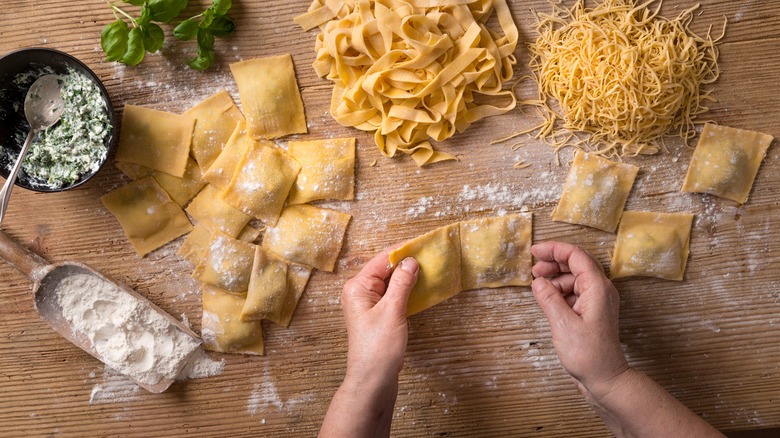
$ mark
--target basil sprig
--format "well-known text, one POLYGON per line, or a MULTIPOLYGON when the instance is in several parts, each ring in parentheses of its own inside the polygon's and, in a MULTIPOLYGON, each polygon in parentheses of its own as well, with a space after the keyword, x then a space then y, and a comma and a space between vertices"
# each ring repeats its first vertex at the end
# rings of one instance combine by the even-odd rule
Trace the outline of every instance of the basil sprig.
POLYGON ((232 0, 212 0, 212 5, 201 13, 182 21, 173 21, 187 6, 189 0, 124 0, 109 4, 117 20, 105 26, 101 34, 101 46, 106 55, 106 61, 117 61, 129 65, 136 65, 142 61, 146 52, 155 53, 162 47, 165 37, 164 30, 156 23, 169 23, 176 24, 173 33, 176 38, 185 41, 196 39, 198 57, 186 61, 189 66, 198 70, 205 70, 212 64, 214 56, 213 48, 215 37, 222 38, 229 36, 235 31, 235 22, 226 15, 232 5, 232 0), (141 7, 140 17, 133 17, 118 7, 115 3, 125 3, 141 7))

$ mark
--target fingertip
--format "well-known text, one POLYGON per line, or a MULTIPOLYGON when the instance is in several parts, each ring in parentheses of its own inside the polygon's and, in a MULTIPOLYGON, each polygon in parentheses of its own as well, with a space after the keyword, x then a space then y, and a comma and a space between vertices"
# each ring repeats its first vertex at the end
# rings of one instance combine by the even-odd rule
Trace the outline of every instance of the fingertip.
POLYGON ((419 264, 415 259, 411 257, 407 257, 399 264, 399 268, 412 275, 417 275, 419 270, 419 264))
POLYGON ((549 280, 543 277, 538 277, 532 281, 532 291, 536 294, 542 291, 546 287, 551 284, 549 280))

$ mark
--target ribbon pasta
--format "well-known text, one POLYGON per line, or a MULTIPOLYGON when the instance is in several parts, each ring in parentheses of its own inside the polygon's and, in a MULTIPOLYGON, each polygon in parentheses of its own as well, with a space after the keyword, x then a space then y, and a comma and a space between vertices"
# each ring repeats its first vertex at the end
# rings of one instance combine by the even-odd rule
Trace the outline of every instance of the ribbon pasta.
POLYGON ((410 155, 419 166, 457 158, 451 154, 434 150, 429 140, 442 141, 465 129, 473 122, 483 118, 508 112, 516 106, 516 99, 511 90, 504 90, 502 85, 513 76, 514 52, 518 39, 518 31, 505 0, 314 0, 307 12, 294 19, 305 30, 320 27, 315 46, 317 54, 313 67, 318 75, 334 82, 330 113, 340 124, 366 131, 375 131, 375 140, 384 156, 392 157, 399 151, 410 155), (509 100, 505 106, 475 103, 477 95, 509 100), (495 10, 502 35, 484 24, 495 10))

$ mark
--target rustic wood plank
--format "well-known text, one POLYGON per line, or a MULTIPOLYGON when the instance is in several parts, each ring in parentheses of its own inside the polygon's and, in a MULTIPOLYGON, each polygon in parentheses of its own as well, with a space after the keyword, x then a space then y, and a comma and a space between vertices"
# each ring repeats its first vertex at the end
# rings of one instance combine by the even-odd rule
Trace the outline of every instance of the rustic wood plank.
MULTIPOLYGON (((548 218, 565 179, 567 166, 558 167, 547 145, 525 138, 527 146, 512 152, 508 143, 489 146, 489 142, 535 124, 535 120, 517 111, 480 122, 437 147, 457 154, 462 160, 419 170, 409 159, 383 159, 369 135, 337 125, 327 113, 331 87, 312 72, 314 32, 303 33, 290 19, 307 8, 307 1, 234 2, 237 34, 217 42, 218 56, 210 72, 196 72, 183 66, 183 59, 194 56, 194 43, 169 44, 135 68, 104 62, 98 43, 101 27, 114 18, 103 2, 79 0, 10 1, 0 11, 0 53, 36 45, 68 51, 83 60, 103 79, 120 115, 126 102, 180 113, 222 87, 239 99, 228 66, 232 61, 289 52, 293 55, 311 134, 290 138, 358 137, 357 200, 320 203, 355 215, 335 274, 315 272, 289 329, 266 325, 266 357, 215 355, 228 361, 223 375, 176 384, 165 394, 154 395, 138 390, 51 331, 33 311, 29 280, 5 264, 0 270, 0 434, 13 436, 61 433, 79 436, 257 435, 282 437, 313 436, 344 373, 346 338, 339 300, 341 286, 378 250, 450 222, 525 208, 535 213, 534 240, 563 239, 589 248, 606 267, 615 236, 591 229, 553 222, 548 218), (520 158, 533 165, 524 171, 511 168, 520 158)), ((692 150, 672 141, 670 154, 627 160, 642 167, 627 208, 696 213, 685 282, 627 278, 615 282, 621 293, 621 337, 628 360, 721 430, 780 427, 780 340, 780 272, 773 268, 780 260, 777 207, 780 202, 780 152, 774 144, 760 170, 749 202, 741 208, 725 200, 678 192, 692 150)), ((578 393, 554 353, 547 323, 527 287, 465 292, 410 319, 410 342, 393 424, 393 436, 608 436, 608 431, 578 393)), ((200 328, 199 284, 189 278, 190 266, 174 254, 182 239, 139 259, 98 198, 128 181, 110 164, 88 184, 66 193, 43 194, 15 191, 4 229, 50 261, 81 260, 128 284, 174 315, 187 317, 196 331, 200 328)), ((779 135, 777 73, 780 62, 780 15, 771 2, 714 0, 704 2, 692 27, 703 34, 711 23, 717 36, 723 15, 730 21, 721 50, 722 75, 713 93, 719 100, 706 117, 723 124, 779 135)), ((523 40, 534 38, 532 9, 547 10, 543 0, 511 3, 523 40)), ((663 12, 672 16, 691 4, 680 0, 664 2, 663 12)), ((520 46, 517 74, 526 73, 527 52, 520 46)), ((534 95, 533 83, 521 83, 520 93, 534 95)))

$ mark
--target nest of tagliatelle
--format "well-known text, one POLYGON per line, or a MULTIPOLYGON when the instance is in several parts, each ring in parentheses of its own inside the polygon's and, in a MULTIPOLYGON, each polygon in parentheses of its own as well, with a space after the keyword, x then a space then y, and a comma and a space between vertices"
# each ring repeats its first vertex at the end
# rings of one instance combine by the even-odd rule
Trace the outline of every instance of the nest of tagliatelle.
POLYGON ((694 122, 697 116, 709 109, 703 103, 714 100, 707 85, 712 83, 719 77, 717 44, 721 37, 714 39, 710 36, 711 26, 705 37, 696 35, 689 28, 696 6, 683 11, 673 20, 659 16, 660 3, 653 9, 648 8, 655 0, 640 4, 630 0, 605 0, 592 8, 586 7, 583 0, 579 0, 569 10, 553 3, 553 13, 547 14, 537 13, 537 30, 540 36, 529 47, 532 68, 538 84, 539 99, 519 102, 535 106, 545 121, 528 131, 555 147, 578 146, 606 156, 630 156, 655 153, 665 147, 664 136, 677 136, 686 141, 695 135, 694 122), (555 111, 548 105, 552 99, 558 104, 555 111))

